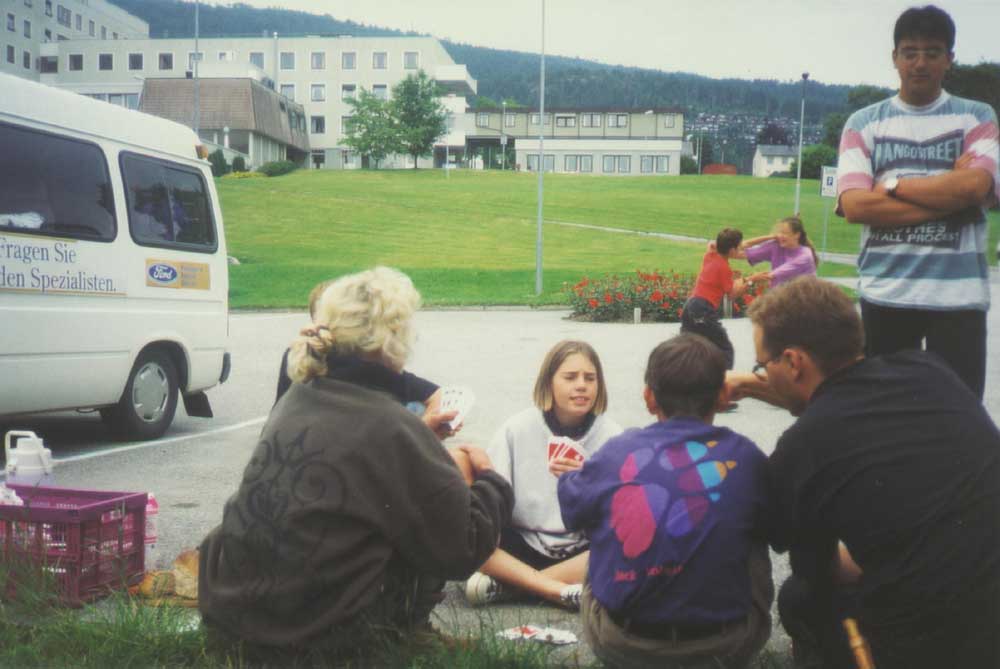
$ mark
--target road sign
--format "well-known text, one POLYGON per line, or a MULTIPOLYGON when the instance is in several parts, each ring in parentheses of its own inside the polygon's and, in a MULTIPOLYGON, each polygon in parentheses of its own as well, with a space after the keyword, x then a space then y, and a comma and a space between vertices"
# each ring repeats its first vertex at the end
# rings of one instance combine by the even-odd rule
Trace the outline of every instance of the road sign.
POLYGON ((503 134, 502 134, 500 138, 500 142, 502 146, 506 146, 507 144, 507 135, 503 134))
POLYGON ((822 166, 821 193, 821 197, 836 197, 837 191, 837 168, 829 166, 822 166))

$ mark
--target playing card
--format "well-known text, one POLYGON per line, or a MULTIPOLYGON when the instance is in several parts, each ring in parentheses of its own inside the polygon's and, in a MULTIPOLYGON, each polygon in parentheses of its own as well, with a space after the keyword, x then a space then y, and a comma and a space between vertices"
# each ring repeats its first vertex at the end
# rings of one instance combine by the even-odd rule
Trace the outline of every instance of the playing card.
POLYGON ((443 387, 439 411, 443 413, 454 411, 458 412, 455 418, 450 421, 449 426, 451 430, 457 429, 464 421, 464 419, 475 402, 475 397, 473 392, 468 388, 460 386, 443 387))
POLYGON ((564 437, 557 437, 550 440, 548 450, 548 461, 550 462, 559 458, 570 458, 578 462, 582 462, 584 458, 581 445, 577 442, 571 439, 564 437))
POLYGON ((497 632, 497 636, 508 640, 529 640, 556 645, 563 645, 575 643, 579 640, 573 632, 550 627, 541 627, 534 624, 527 624, 497 632))

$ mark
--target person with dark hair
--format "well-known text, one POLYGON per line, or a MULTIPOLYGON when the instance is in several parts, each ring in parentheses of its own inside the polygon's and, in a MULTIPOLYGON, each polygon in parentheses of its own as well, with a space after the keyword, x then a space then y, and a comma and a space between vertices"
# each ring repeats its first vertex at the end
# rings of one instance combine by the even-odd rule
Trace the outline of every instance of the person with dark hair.
POLYGON ((585 532, 592 542, 581 604, 583 634, 597 656, 612 666, 675 668, 698 666, 731 669, 748 666, 771 635, 770 608, 774 593, 766 541, 768 507, 766 457, 748 438, 712 424, 716 411, 727 404, 725 355, 712 342, 695 334, 681 334, 658 345, 649 356, 645 376, 644 401, 656 421, 644 428, 630 430, 608 441, 581 469, 561 475, 557 489, 565 526, 585 532))
POLYGON ((923 348, 941 355, 981 400, 985 384, 986 352, 986 313, 990 304, 987 253, 988 234, 985 208, 1000 197, 1000 153, 996 115, 990 105, 953 96, 941 87, 954 58, 955 25, 947 13, 932 5, 905 10, 895 23, 892 59, 900 80, 898 95, 855 112, 844 126, 839 149, 837 214, 863 227, 858 265, 862 315, 868 355, 923 348))
POLYGON ((772 266, 769 271, 759 272, 749 277, 747 282, 767 281, 773 288, 800 276, 815 276, 818 263, 818 256, 808 237, 800 217, 793 216, 780 219, 773 228, 773 234, 750 239, 741 244, 741 256, 753 265, 766 261, 772 266))
POLYGON ((865 358, 862 323, 852 303, 838 286, 813 278, 799 278, 762 296, 749 307, 757 360, 753 374, 731 375, 728 384, 735 397, 757 397, 788 409, 798 419, 779 439, 770 460, 773 504, 771 543, 776 552, 790 551, 792 574, 779 591, 778 611, 799 662, 818 657, 826 668, 854 667, 843 622, 855 618, 879 669, 1000 667, 1000 458, 1000 433, 976 397, 949 367, 935 355, 916 350, 865 358))
POLYGON ((723 296, 737 297, 745 291, 746 285, 742 279, 733 280, 733 273, 729 265, 729 259, 739 257, 743 235, 738 229, 726 228, 717 234, 714 248, 710 246, 703 257, 702 267, 692 294, 685 304, 681 315, 681 332, 702 335, 721 349, 725 355, 727 369, 732 369, 734 361, 734 349, 726 331, 720 322, 719 313, 723 296))

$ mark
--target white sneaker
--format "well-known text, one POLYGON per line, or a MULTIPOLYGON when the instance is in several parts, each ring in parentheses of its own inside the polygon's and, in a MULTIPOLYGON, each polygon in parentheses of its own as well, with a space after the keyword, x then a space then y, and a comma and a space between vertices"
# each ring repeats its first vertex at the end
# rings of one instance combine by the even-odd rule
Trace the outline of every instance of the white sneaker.
POLYGON ((564 587, 560 593, 560 598, 563 605, 572 610, 579 610, 580 608, 582 592, 582 584, 573 584, 564 587))
POLYGON ((498 601, 503 594, 503 588, 502 584, 493 578, 480 572, 475 572, 466 583, 465 592, 467 600, 471 605, 476 606, 486 605, 498 601))

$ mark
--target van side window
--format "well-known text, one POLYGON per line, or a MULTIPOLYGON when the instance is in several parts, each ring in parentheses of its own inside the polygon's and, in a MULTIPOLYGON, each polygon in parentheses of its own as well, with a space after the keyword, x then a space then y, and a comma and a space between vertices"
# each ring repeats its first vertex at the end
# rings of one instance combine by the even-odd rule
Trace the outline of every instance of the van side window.
POLYGON ((141 245, 175 248, 198 252, 213 252, 218 246, 207 192, 201 174, 182 165, 123 152, 120 159, 127 203, 130 229, 133 239, 141 245))
POLYGON ((103 152, 98 146, 85 142, 0 123, 0 145, 3 157, 0 161, 0 231, 20 232, 110 242, 116 235, 115 211, 107 166, 103 152))

